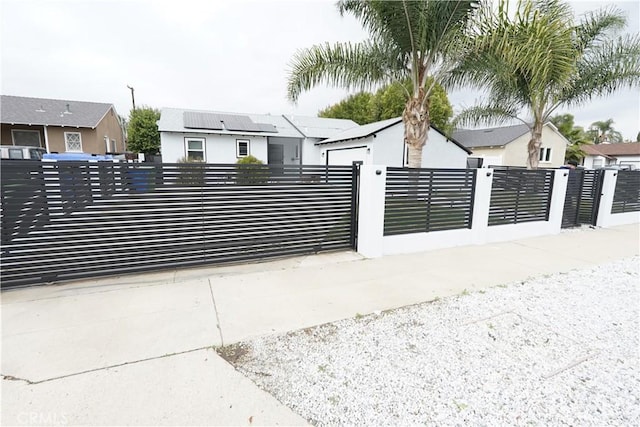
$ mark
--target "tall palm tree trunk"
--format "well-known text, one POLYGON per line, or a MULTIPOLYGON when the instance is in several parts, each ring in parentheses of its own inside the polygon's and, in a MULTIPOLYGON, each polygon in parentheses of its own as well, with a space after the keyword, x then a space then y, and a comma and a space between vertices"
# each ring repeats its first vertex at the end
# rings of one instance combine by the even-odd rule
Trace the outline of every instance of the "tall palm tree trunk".
POLYGON ((422 150, 427 141, 429 126, 430 128, 429 105, 429 101, 424 99, 426 95, 424 88, 419 88, 416 94, 407 101, 403 115, 404 128, 405 128, 404 134, 408 149, 408 168, 420 168, 422 165, 422 150))
POLYGON ((542 133, 543 122, 536 120, 531 131, 531 138, 528 144, 528 154, 527 169, 536 169, 538 168, 540 152, 542 133))

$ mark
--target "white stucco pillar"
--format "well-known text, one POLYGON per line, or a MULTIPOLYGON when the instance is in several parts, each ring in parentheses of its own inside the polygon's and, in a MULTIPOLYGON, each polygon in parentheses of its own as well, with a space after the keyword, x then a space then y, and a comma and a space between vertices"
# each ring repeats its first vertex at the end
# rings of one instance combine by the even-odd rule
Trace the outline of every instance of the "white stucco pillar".
POLYGON ((474 244, 482 244, 486 242, 487 236, 489 211, 490 207, 491 192, 493 179, 493 169, 476 169, 476 180, 472 218, 472 240, 474 244))
POLYGON ((562 220, 569 175, 569 169, 558 169, 554 171, 555 176, 554 177, 549 215, 549 220, 550 234, 555 234, 561 231, 562 220))
POLYGON ((372 165, 360 165, 359 195, 358 218, 358 232, 357 251, 364 256, 370 258, 378 257, 382 256, 383 252, 384 213, 385 205, 386 173, 386 166, 372 165))
POLYGON ((610 227, 620 225, 636 223, 640 223, 640 212, 612 213, 613 201, 619 172, 615 170, 605 170, 601 194, 600 202, 597 215, 597 221, 596 225, 602 227, 610 227))

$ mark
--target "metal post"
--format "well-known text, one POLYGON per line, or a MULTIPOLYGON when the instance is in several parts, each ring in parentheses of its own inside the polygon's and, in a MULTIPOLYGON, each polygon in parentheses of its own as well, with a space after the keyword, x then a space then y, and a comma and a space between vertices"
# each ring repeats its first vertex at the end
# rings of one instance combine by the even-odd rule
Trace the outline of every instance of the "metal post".
POLYGON ((128 85, 127 84, 127 88, 130 89, 131 93, 133 109, 134 111, 136 108, 135 103, 134 92, 134 88, 128 85))

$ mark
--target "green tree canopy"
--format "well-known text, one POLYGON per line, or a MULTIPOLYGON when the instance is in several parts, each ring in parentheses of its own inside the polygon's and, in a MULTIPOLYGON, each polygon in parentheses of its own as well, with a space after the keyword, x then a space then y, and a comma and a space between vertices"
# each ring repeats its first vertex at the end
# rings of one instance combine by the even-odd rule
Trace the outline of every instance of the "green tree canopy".
MULTIPOLYGON (((319 112, 319 117, 350 119, 361 125, 391 118, 402 116, 407 100, 407 94, 412 92, 410 80, 402 83, 398 82, 387 85, 377 90, 375 94, 368 92, 362 92, 352 95, 333 105, 319 112)), ((434 84, 429 101, 429 113, 432 125, 443 131, 449 131, 450 126, 449 122, 454 113, 445 90, 441 86, 430 79, 427 84, 434 84)))
POLYGON ((127 145, 129 150, 140 153, 151 154, 157 154, 160 150, 160 134, 158 130, 157 122, 160 118, 160 112, 156 109, 148 107, 144 107, 131 110, 128 127, 128 140, 127 145))
POLYGON ((530 126, 531 137, 528 146, 528 167, 537 168, 543 126, 558 107, 583 105, 598 96, 609 95, 619 88, 637 86, 640 81, 640 35, 626 35, 615 38, 613 33, 625 27, 626 20, 622 12, 612 8, 602 9, 585 14, 576 25, 570 5, 559 0, 523 0, 518 2, 515 14, 511 13, 508 0, 500 0, 497 9, 483 8, 471 33, 470 47, 462 57, 460 67, 452 75, 452 82, 485 88, 488 93, 487 101, 462 112, 455 120, 461 124, 493 124, 516 118, 530 126))
POLYGON ((589 136, 585 131, 583 127, 575 125, 573 114, 563 114, 551 117, 550 121, 555 125, 558 130, 570 143, 565 152, 565 161, 574 160, 579 163, 584 157, 586 153, 582 149, 583 144, 591 144, 592 142, 589 136))
POLYGON ((356 94, 351 95, 337 103, 322 110, 318 113, 318 117, 342 119, 349 119, 361 125, 373 122, 373 115, 374 95, 368 92, 361 92, 356 94))
POLYGON ((409 154, 409 167, 420 167, 422 163, 422 150, 427 140, 431 120, 429 104, 435 85, 427 85, 428 76, 432 76, 435 82, 441 82, 452 68, 458 44, 462 41, 465 27, 477 5, 476 1, 451 0, 447 1, 425 0, 414 1, 404 0, 393 1, 371 0, 339 0, 338 9, 341 14, 349 13, 359 20, 369 34, 369 39, 360 43, 326 43, 299 51, 292 60, 288 84, 288 97, 295 102, 302 92, 322 83, 349 89, 367 90, 373 87, 410 80, 412 91, 407 91, 402 115, 409 154))

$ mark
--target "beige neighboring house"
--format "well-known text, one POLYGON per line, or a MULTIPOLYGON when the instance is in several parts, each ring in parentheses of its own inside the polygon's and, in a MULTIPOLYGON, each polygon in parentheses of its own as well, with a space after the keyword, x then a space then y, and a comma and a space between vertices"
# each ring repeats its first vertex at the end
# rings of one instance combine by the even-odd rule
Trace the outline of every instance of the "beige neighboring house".
POLYGON ((586 155, 583 161, 584 168, 595 169, 602 167, 617 165, 622 166, 628 166, 633 169, 640 169, 640 142, 634 143, 605 143, 594 145, 583 145, 582 148, 586 155))
MULTIPOLYGON (((527 146, 530 139, 530 132, 528 126, 524 124, 519 125, 469 130, 460 130, 453 133, 453 138, 472 151, 471 158, 482 158, 482 167, 499 166, 512 166, 527 167, 527 146)), ((552 123, 546 123, 543 128, 542 135, 542 142, 539 155, 539 168, 557 168, 564 164, 566 148, 569 142, 557 129, 552 123)))
POLYGON ((50 153, 81 152, 93 154, 120 153, 125 152, 123 129, 113 104, 53 99, 36 98, 2 95, 0 99, 0 144, 42 147, 50 153))

